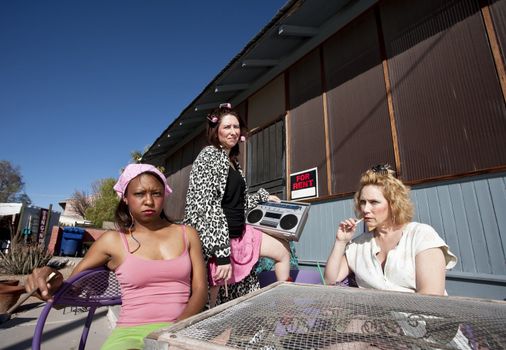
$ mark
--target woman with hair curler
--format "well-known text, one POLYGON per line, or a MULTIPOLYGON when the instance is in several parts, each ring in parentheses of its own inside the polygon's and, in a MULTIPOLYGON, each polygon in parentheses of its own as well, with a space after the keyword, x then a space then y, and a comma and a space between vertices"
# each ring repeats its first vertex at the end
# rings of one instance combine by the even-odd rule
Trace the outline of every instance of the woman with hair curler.
POLYGON ((238 160, 239 150, 239 142, 245 140, 245 125, 236 111, 232 109, 229 103, 221 105, 207 116, 207 134, 209 145, 203 149, 194 161, 190 176, 189 187, 186 198, 185 223, 193 226, 200 235, 204 254, 208 264, 208 278, 210 286, 210 307, 215 305, 218 295, 223 297, 218 299, 218 303, 243 295, 259 287, 257 280, 252 269, 261 255, 275 260, 275 272, 278 280, 289 280, 290 260, 289 242, 272 237, 253 227, 245 224, 245 213, 260 202, 271 201, 279 201, 278 197, 270 195, 264 188, 253 194, 249 194, 245 178, 238 160), (234 284, 229 295, 227 284, 234 284), (224 287, 219 295, 220 286, 224 287))

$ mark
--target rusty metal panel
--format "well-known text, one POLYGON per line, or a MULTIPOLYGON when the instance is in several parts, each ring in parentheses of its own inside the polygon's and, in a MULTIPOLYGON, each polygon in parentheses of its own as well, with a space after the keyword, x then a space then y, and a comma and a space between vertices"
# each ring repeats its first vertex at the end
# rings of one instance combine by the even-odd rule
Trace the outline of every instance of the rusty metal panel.
POLYGON ((205 133, 202 133, 193 139, 182 147, 175 153, 168 158, 165 164, 165 173, 168 175, 167 180, 173 191, 169 199, 170 205, 166 206, 166 213, 172 220, 182 220, 184 213, 184 209, 186 198, 186 194, 189 183, 189 176, 193 161, 206 143, 205 133))
POLYGON ((248 99, 248 127, 251 129, 264 126, 274 121, 285 113, 285 84, 284 75, 281 75, 268 84, 248 99))
POLYGON ((318 188, 319 196, 323 196, 328 194, 327 182, 326 163, 325 136, 323 114, 323 107, 320 56, 318 51, 314 51, 294 66, 289 71, 289 90, 290 116, 288 120, 290 133, 287 142, 290 143, 290 163, 291 167, 290 172, 292 173, 316 167, 318 168, 318 188))
POLYGON ((491 0, 490 11, 493 21, 494 27, 501 51, 503 59, 504 60, 506 56, 505 51, 506 53, 506 0, 501 0, 497 1, 491 0))
POLYGON ((435 0, 411 2, 392 0, 381 3, 380 10, 391 81, 394 109, 399 139, 402 177, 407 180, 418 180, 442 176, 448 176, 481 170, 506 164, 506 111, 502 94, 479 6, 476 0, 449 1, 435 0))
POLYGON ((327 86, 327 95, 328 107, 332 194, 355 192, 360 174, 374 164, 385 163, 395 164, 384 77, 376 22, 374 12, 370 11, 336 34, 323 45, 324 69, 327 86))
MULTIPOLYGON (((236 106, 232 106, 235 110, 246 126, 248 125, 248 121, 247 104, 247 99, 236 106)), ((222 102, 228 102, 230 101, 226 100, 222 102)))
POLYGON ((284 180, 285 164, 284 141, 284 122, 281 120, 251 135, 248 140, 247 150, 248 154, 248 162, 247 166, 248 172, 247 181, 251 192, 255 192, 261 187, 266 189, 272 194, 281 194, 280 197, 284 196, 284 180))
POLYGON ((288 79, 289 85, 288 90, 289 108, 293 109, 307 102, 312 99, 321 95, 322 91, 322 86, 320 66, 320 56, 318 50, 314 50, 294 65, 288 70, 288 79))
MULTIPOLYGON (((175 204, 165 208, 165 214, 174 219, 181 217, 184 210, 184 206, 181 202, 182 195, 179 190, 181 186, 182 158, 183 160, 183 149, 180 149, 171 156, 166 163, 165 168, 168 175, 167 180, 169 186, 173 189, 173 193, 171 194, 170 201, 175 204)), ((183 198, 183 203, 186 201, 183 198)), ((186 189, 184 194, 186 195, 186 189)))

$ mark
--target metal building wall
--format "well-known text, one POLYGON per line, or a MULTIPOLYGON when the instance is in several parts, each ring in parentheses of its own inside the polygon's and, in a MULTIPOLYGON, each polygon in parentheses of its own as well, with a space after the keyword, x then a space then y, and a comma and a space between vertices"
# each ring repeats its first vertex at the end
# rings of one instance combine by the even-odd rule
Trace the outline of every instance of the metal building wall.
POLYGON ((399 139, 401 175, 404 180, 412 181, 459 174, 495 167, 506 163, 506 109, 496 68, 479 3, 475 0, 430 0, 411 2, 399 0, 381 2, 380 12, 393 96, 393 106, 399 139))
POLYGON ((186 194, 189 184, 189 177, 192 165, 195 158, 206 143, 206 138, 203 132, 200 135, 189 142, 176 152, 167 158, 164 165, 166 174, 168 174, 167 180, 173 191, 165 207, 165 213, 172 219, 176 221, 182 220, 184 216, 184 210, 186 194))
MULTIPOLYGON (((476 0, 430 0, 411 2, 400 0, 386 0, 315 49, 284 72, 284 86, 288 105, 286 121, 288 173, 318 166, 321 203, 314 203, 303 235, 297 246, 300 259, 308 263, 325 262, 334 241, 335 228, 342 218, 353 216, 351 198, 330 198, 326 195, 341 195, 348 192, 366 164, 388 161, 393 164, 393 156, 388 146, 392 141, 385 132, 388 113, 398 129, 401 177, 413 183, 490 171, 504 171, 506 156, 506 109, 503 96, 485 20, 483 3, 476 0), (380 137, 383 147, 360 146, 361 142, 370 142, 370 134, 380 137), (325 111, 328 115, 330 150, 327 155, 325 140, 325 111), (391 88, 392 107, 387 106, 383 84, 391 88), (365 125, 359 125, 362 116, 375 116, 365 125), (390 79, 383 78, 386 70, 390 79), (329 172, 326 162, 331 161, 329 172)), ((505 173, 418 185, 413 190, 413 199, 417 208, 416 220, 432 225, 447 242, 460 259, 457 267, 448 274, 448 290, 450 294, 489 297, 504 299, 506 295, 506 212, 505 173)), ((268 104, 272 86, 268 85, 240 105, 240 114, 247 117, 250 125, 261 126, 272 117, 268 104)), ((182 150, 167 160, 171 184, 186 192, 190 151, 182 150)), ((491 1, 490 10, 503 57, 506 40, 506 0, 491 1)), ((251 179, 264 179, 263 167, 252 166, 247 173, 251 179)), ((262 134, 251 138, 249 146, 267 145, 262 134)), ((263 147, 253 163, 264 164, 263 147)), ((286 98, 279 93, 277 111, 286 98)), ((195 145, 193 151, 193 158, 200 149, 195 145)))
POLYGON ((281 198, 285 198, 285 191, 284 176, 285 170, 284 133, 284 125, 282 121, 278 121, 250 136, 247 148, 248 155, 247 172, 247 180, 250 191, 256 191, 260 188, 266 189, 269 193, 277 195, 281 198))
POLYGON ((490 4, 490 10, 491 16, 493 20, 493 23, 501 51, 503 59, 506 57, 505 53, 506 49, 506 1, 502 0, 496 1, 498 0, 489 0, 490 4))
MULTIPOLYGON (((416 208, 415 221, 426 223, 434 227, 458 258, 458 265, 447 274, 447 289, 449 294, 500 299, 506 299, 506 173, 493 175, 481 176, 459 181, 450 181, 412 188, 412 198, 416 208)), ((313 204, 310 210, 310 214, 300 241, 296 244, 297 254, 301 263, 313 265, 317 262, 323 265, 326 261, 334 242, 336 226, 341 219, 354 216, 352 198, 342 200, 313 204)), ((362 224, 360 232, 364 232, 362 224)))
POLYGON ((387 105, 386 92, 377 26, 374 11, 369 11, 322 44, 322 55, 326 96, 329 130, 328 134, 331 190, 331 194, 350 193, 356 188, 358 177, 366 168, 379 163, 395 164, 392 136, 387 105))
POLYGON ((288 93, 289 109, 286 123, 287 133, 287 152, 288 170, 292 173, 318 167, 318 192, 320 197, 328 194, 326 163, 325 128, 324 123, 321 72, 321 61, 318 49, 310 53, 303 59, 289 69, 287 74, 288 84, 288 93))

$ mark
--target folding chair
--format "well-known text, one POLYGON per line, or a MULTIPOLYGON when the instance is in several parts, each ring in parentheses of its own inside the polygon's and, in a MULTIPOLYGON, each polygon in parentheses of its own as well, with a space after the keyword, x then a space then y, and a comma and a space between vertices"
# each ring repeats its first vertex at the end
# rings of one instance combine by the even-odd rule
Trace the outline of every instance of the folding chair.
POLYGON ((43 309, 38 319, 32 342, 32 350, 40 350, 44 326, 49 313, 53 307, 65 307, 69 306, 84 307, 88 309, 88 314, 86 318, 84 328, 82 332, 79 347, 80 350, 84 350, 89 331, 96 309, 103 306, 108 306, 121 304, 121 296, 119 284, 113 272, 103 267, 83 271, 64 282, 62 286, 54 296, 52 302, 48 302, 43 309))

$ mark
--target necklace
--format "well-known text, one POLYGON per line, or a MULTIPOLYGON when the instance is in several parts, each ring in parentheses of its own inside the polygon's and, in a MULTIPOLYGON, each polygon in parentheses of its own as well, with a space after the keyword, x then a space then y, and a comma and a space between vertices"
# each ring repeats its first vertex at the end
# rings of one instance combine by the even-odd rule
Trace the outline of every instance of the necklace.
POLYGON ((132 231, 131 230, 130 228, 129 230, 129 234, 130 234, 132 239, 137 243, 137 248, 132 251, 130 251, 130 254, 132 254, 136 252, 140 247, 141 246, 140 242, 136 239, 132 231))

